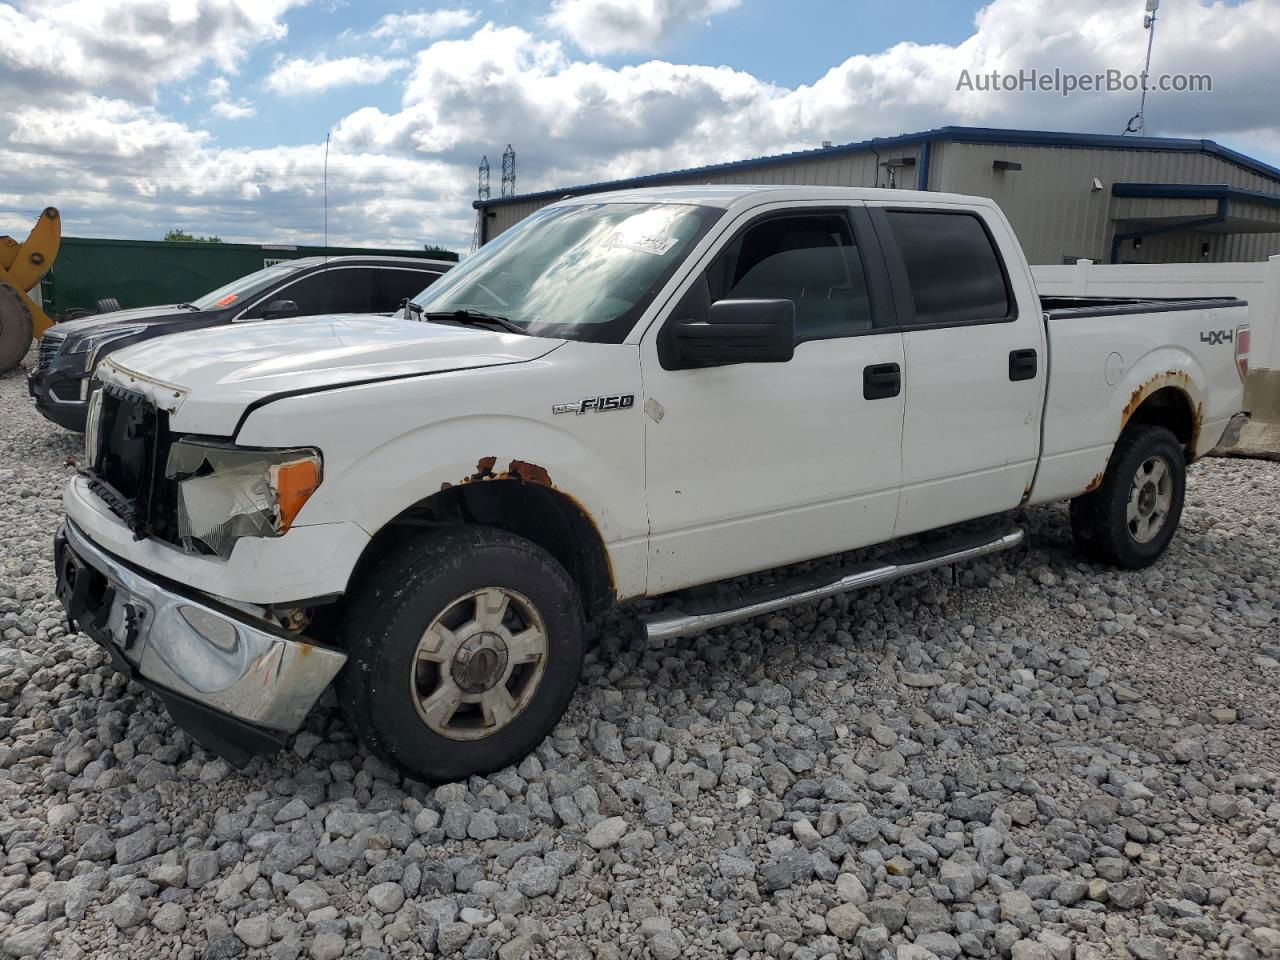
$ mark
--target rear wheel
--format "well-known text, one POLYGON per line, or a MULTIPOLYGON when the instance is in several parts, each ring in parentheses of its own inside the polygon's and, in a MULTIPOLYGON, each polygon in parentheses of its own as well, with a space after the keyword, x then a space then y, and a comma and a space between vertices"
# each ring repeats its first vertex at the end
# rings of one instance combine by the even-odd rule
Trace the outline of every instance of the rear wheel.
POLYGON ((502 531, 480 527, 460 527, 434 533, 395 550, 371 570, 355 590, 341 631, 350 658, 338 681, 339 698, 354 730, 376 753, 419 779, 438 782, 491 771, 520 760, 552 730, 567 706, 578 681, 583 656, 585 625, 577 588, 563 568, 537 545, 502 531))
POLYGON ((0 282, 0 373, 7 372, 16 366, 30 349, 33 335, 33 322, 29 309, 17 292, 6 283, 0 282))
POLYGON ((1175 533, 1180 519, 1185 492, 1185 457, 1181 446, 1170 430, 1152 425, 1133 425, 1124 431, 1112 454, 1099 489, 1071 501, 1071 518, 1073 535, 1079 547, 1093 558, 1125 568, 1135 569, 1150 565, 1164 552, 1175 533))

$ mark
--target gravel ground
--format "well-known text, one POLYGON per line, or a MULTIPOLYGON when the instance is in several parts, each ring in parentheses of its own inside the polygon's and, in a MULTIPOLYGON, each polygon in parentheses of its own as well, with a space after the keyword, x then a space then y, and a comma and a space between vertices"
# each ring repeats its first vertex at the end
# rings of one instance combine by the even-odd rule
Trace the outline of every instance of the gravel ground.
POLYGON ((156 699, 110 672, 103 652, 67 630, 52 591, 51 538, 60 518, 59 491, 80 445, 34 413, 19 375, 0 379, 0 949, 9 956, 293 957, 657 957, 894 958, 1010 957, 1020 960, 1280 956, 1280 463, 1208 461, 1193 471, 1182 532, 1156 567, 1132 575, 1088 567, 1072 556, 1064 508, 1027 511, 1031 548, 920 578, 655 648, 627 640, 625 611, 603 623, 578 696, 553 736, 515 769, 433 789, 401 778, 355 745, 331 703, 317 709, 287 750, 236 773, 173 726, 156 699))

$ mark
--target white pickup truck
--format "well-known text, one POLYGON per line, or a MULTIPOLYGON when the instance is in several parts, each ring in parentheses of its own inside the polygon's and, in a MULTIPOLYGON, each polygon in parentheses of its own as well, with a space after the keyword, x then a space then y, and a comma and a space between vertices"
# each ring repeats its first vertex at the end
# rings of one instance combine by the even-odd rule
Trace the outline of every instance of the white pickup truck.
POLYGON ((671 597, 640 621, 650 637, 673 637, 1017 545, 1023 533, 995 516, 1028 505, 1070 500, 1074 534, 1090 557, 1129 569, 1149 565, 1166 549, 1180 519, 1186 466, 1209 451, 1238 420, 1249 341, 1242 300, 1042 300, 1010 226, 993 201, 934 193, 815 187, 702 186, 605 194, 566 200, 537 212, 449 272, 393 318, 330 316, 180 334, 123 350, 102 364, 81 470, 65 487, 66 522, 55 543, 60 593, 71 621, 110 651, 116 666, 158 692, 177 722, 236 763, 281 745, 332 682, 353 729, 380 755, 418 778, 436 781, 507 766, 537 745, 561 717, 579 678, 588 617, 632 597, 671 597), (876 560, 836 565, 824 576, 779 577, 766 590, 690 588, 900 539, 876 560))

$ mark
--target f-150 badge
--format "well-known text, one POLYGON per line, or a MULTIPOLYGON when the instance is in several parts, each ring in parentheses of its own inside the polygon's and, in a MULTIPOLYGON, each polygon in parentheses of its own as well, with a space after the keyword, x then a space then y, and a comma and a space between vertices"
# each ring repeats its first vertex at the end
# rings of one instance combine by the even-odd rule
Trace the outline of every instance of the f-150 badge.
POLYGON ((553 414, 561 414, 572 413, 580 415, 592 411, 599 412, 628 409, 634 406, 635 397, 631 394, 584 398, 572 403, 553 404, 553 414))

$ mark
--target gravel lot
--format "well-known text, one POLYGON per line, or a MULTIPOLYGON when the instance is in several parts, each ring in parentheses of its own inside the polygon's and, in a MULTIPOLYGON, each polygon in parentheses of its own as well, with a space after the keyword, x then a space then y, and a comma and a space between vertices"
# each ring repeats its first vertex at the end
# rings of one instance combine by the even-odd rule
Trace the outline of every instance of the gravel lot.
POLYGON ((156 699, 112 674, 92 642, 67 632, 52 590, 51 539, 60 517, 59 491, 80 444, 36 415, 19 375, 0 379, 0 948, 8 956, 263 957, 640 957, 939 958, 992 956, 1029 960, 1280 956, 1280 463, 1209 461, 1193 471, 1182 532, 1157 567, 1134 575, 1087 567, 1072 556, 1064 508, 1027 511, 1031 548, 947 571, 655 649, 626 638, 626 613, 604 623, 580 693, 555 735, 514 770, 433 789, 402 780, 355 745, 335 710, 319 708, 286 751, 235 773, 175 728, 156 699))

